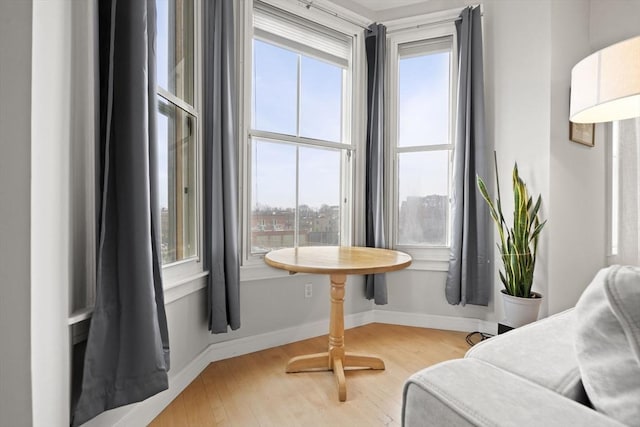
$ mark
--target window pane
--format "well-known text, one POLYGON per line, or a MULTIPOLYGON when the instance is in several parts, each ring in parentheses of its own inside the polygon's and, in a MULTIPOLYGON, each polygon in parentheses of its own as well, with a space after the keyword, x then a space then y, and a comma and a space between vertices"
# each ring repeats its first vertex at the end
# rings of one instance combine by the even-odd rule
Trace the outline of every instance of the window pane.
POLYGON ((610 244, 610 254, 614 256, 618 255, 619 235, 619 213, 620 203, 619 199, 620 189, 620 161, 619 157, 620 141, 620 134, 619 130, 620 122, 614 121, 612 124, 611 169, 611 207, 610 211, 611 219, 611 226, 610 231, 611 235, 610 244))
POLYGON ((300 125, 300 136, 337 142, 341 142, 342 92, 342 68, 310 57, 302 56, 301 61, 300 125))
POLYGON ((262 253, 274 249, 294 246, 296 189, 296 149, 294 145, 270 142, 262 140, 254 140, 252 154, 252 187, 251 204, 252 208, 251 219, 251 253, 262 253))
POLYGON ((402 153, 398 155, 398 195, 399 193, 397 243, 401 245, 436 246, 447 246, 449 206, 448 186, 448 179, 449 151, 422 152, 402 153))
POLYGON ((450 80, 449 68, 450 52, 439 52, 424 55, 405 58, 401 58, 399 62, 398 129, 398 147, 422 145, 449 144, 449 102, 450 80))
POLYGON ((194 117, 173 105, 161 99, 159 103, 159 111, 157 123, 159 188, 160 204, 161 209, 162 255, 163 264, 169 263, 196 256, 197 229, 196 200, 196 164, 195 160, 196 150, 196 133, 194 117))
POLYGON ((299 147, 299 217, 298 242, 299 246, 324 245, 338 245, 340 241, 340 173, 341 163, 339 150, 333 150, 303 147, 299 147))
POLYGON ((298 54, 259 40, 254 40, 254 68, 253 101, 254 105, 253 124, 254 129, 293 135, 297 135, 297 100, 298 54))
POLYGON ((613 147, 615 151, 612 157, 617 158, 616 165, 610 169, 617 175, 617 179, 612 183, 611 204, 614 208, 611 213, 612 217, 611 231, 612 235, 612 253, 615 257, 609 261, 618 264, 629 264, 636 265, 640 264, 640 212, 638 208, 640 204, 640 118, 633 118, 620 121, 614 123, 613 147))
POLYGON ((193 0, 156 0, 157 12, 157 53, 156 64, 158 85, 193 106, 194 62, 193 54, 194 50, 194 9, 193 0))

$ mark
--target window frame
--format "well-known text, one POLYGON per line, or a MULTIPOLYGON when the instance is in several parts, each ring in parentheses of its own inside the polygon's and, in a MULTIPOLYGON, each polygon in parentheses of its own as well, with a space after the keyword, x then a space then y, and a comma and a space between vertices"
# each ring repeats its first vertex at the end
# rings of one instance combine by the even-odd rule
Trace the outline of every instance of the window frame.
POLYGON ((202 213, 203 205, 202 201, 203 185, 203 132, 201 122, 202 100, 202 59, 203 55, 202 32, 202 0, 193 0, 193 24, 194 28, 193 41, 193 80, 193 106, 159 85, 155 86, 158 99, 173 105, 194 117, 195 127, 195 195, 194 219, 196 228, 195 237, 196 250, 193 256, 162 265, 163 285, 165 290, 188 284, 194 280, 204 276, 208 273, 203 269, 202 257, 203 239, 203 217, 202 213))
POLYGON ((449 150, 448 168, 449 172, 448 182, 449 200, 450 204, 453 186, 453 159, 455 147, 455 133, 457 82, 457 37, 455 27, 455 18, 434 24, 427 22, 423 24, 412 22, 410 27, 389 27, 387 42, 387 76, 386 87, 388 100, 385 115, 387 119, 386 148, 389 154, 386 159, 385 186, 387 190, 386 209, 388 221, 387 227, 388 244, 393 248, 410 254, 414 258, 413 269, 439 271, 448 271, 448 265, 452 225, 451 208, 449 206, 447 246, 425 246, 397 244, 398 232, 399 203, 398 184, 398 155, 404 153, 449 150), (398 121, 399 107, 399 70, 400 50, 402 45, 443 38, 451 37, 450 74, 450 120, 449 127, 450 143, 438 145, 399 147, 399 125, 398 121))
POLYGON ((619 150, 620 144, 617 137, 618 129, 617 131, 618 122, 608 122, 604 124, 606 144, 605 159, 606 157, 606 196, 607 204, 606 215, 607 227, 606 254, 609 264, 614 262, 618 255, 619 230, 620 216, 619 185, 620 179, 619 150), (613 163, 617 161, 617 165, 613 163))
MULTIPOLYGON (((240 157, 241 203, 240 209, 242 266, 241 267, 241 281, 283 276, 287 273, 269 268, 263 262, 264 254, 251 254, 251 164, 251 138, 287 143, 302 146, 323 147, 343 150, 341 164, 341 219, 340 234, 341 244, 348 245, 356 243, 363 234, 359 229, 364 226, 358 218, 362 216, 357 214, 363 208, 357 196, 363 193, 364 183, 359 177, 361 146, 365 127, 362 120, 366 98, 363 77, 364 43, 362 35, 362 28, 344 21, 312 7, 308 9, 288 0, 261 0, 261 3, 277 8, 338 32, 352 39, 351 56, 343 85, 347 86, 343 93, 343 120, 347 120, 342 127, 342 142, 338 143, 310 138, 256 130, 252 129, 252 105, 253 41, 254 37, 253 16, 254 2, 240 2, 242 22, 239 26, 239 51, 241 73, 239 77, 240 121, 240 157)), ((284 47, 308 56, 305 52, 295 48, 295 43, 284 47)), ((257 38, 270 43, 274 41, 257 36, 257 38)))
POLYGON ((635 251, 638 241, 635 237, 638 230, 629 216, 633 215, 631 207, 636 205, 639 197, 637 176, 639 164, 638 153, 640 149, 640 118, 630 118, 628 119, 604 123, 603 128, 605 144, 606 174, 605 186, 606 214, 606 257, 608 265, 635 263, 635 251))

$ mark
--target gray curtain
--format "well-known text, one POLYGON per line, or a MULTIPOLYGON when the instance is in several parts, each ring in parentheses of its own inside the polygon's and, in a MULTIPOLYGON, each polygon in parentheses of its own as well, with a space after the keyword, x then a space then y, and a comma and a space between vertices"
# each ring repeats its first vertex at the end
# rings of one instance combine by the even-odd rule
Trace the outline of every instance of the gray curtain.
POLYGON ((489 177, 488 152, 485 131, 481 13, 479 7, 469 7, 463 10, 456 24, 459 60, 457 112, 453 171, 454 189, 452 197, 452 238, 446 287, 447 301, 451 304, 462 304, 487 305, 492 288, 490 264, 492 231, 488 209, 476 188, 476 174, 486 179, 489 177))
POLYGON ((99 204, 96 299, 87 342, 81 392, 73 417, 73 425, 79 425, 106 410, 145 399, 168 388, 169 347, 161 277, 159 215, 156 156, 155 31, 155 4, 154 0, 140 1, 99 0, 98 29, 100 131, 98 140, 97 179, 99 183, 99 204))
POLYGON ((234 330, 240 327, 239 286, 238 207, 238 152, 237 143, 235 75, 233 4, 232 0, 214 0, 204 2, 204 109, 203 113, 204 135, 204 263, 208 272, 208 300, 209 328, 212 333, 226 333, 229 327, 234 330))
MULTIPOLYGON (((384 228, 384 207, 383 200, 384 168, 384 90, 386 51, 386 27, 381 24, 372 24, 365 32, 365 42, 367 62, 367 124, 366 147, 366 191, 365 195, 366 223, 366 247, 386 248, 384 228)), ((366 275, 365 296, 369 299, 373 299, 375 303, 381 305, 387 303, 387 287, 385 274, 366 275)))

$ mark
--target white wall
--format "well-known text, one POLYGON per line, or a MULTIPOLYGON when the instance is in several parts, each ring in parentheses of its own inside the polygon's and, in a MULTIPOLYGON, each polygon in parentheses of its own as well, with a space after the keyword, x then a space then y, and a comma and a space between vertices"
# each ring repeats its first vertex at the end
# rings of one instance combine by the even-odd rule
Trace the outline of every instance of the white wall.
POLYGON ((32 386, 33 424, 37 426, 68 424, 69 404, 69 394, 65 392, 69 379, 69 343, 67 322, 69 295, 70 268, 77 260, 70 256, 71 219, 70 214, 70 154, 71 121, 70 117, 72 88, 71 77, 71 3, 66 0, 33 1, 33 45, 31 142, 32 146, 31 165, 31 260, 31 304, 32 386))
MULTIPOLYGON (((484 320, 488 319, 492 310, 493 300, 488 307, 468 305, 464 307, 447 304, 445 293, 445 284, 447 273, 443 271, 425 271, 409 269, 387 274, 388 290, 388 305, 374 306, 375 310, 406 313, 412 313, 423 316, 425 322, 423 326, 428 326, 429 320, 427 316, 448 316, 454 318, 468 318, 484 320)), ((484 332, 491 332, 490 329, 484 332)))
POLYGON ((553 239, 550 263, 550 312, 557 312, 572 306, 598 270, 606 265, 606 174, 604 125, 596 124, 596 139, 594 149, 568 141, 568 131, 565 119, 568 115, 568 94, 570 83, 570 76, 566 71, 590 53, 622 40, 639 35, 640 0, 592 0, 588 2, 576 0, 572 1, 552 2, 552 72, 551 147, 551 200, 550 233, 553 239), (571 20, 571 27, 565 24, 571 20))
POLYGON ((558 312, 573 306, 597 271, 605 265, 605 155, 604 142, 600 137, 593 149, 570 141, 568 128, 570 77, 571 68, 590 53, 589 40, 589 3, 585 0, 570 0, 551 3, 552 34, 551 67, 551 138, 550 142, 551 154, 551 192, 548 233, 551 239, 549 266, 548 308, 550 313, 558 312))
MULTIPOLYGON (((549 210, 549 168, 550 26, 549 1, 531 1, 503 2, 497 0, 485 3, 484 15, 486 88, 485 99, 487 111, 488 140, 493 142, 498 158, 503 199, 503 209, 509 223, 513 206, 513 198, 506 196, 512 193, 510 176, 514 163, 518 163, 520 173, 532 194, 541 194, 544 201, 542 216, 547 218, 549 210)), ((546 295, 548 270, 547 266, 549 233, 544 233, 540 239, 538 262, 534 279, 534 289, 546 295)), ((502 302, 499 292, 502 288, 498 278, 497 269, 502 267, 497 248, 494 254, 495 309, 494 319, 500 321, 503 317, 502 302)), ((546 308, 543 304, 541 312, 546 315, 546 308)))
MULTIPOLYGON (((485 26, 487 105, 489 121, 489 139, 494 141, 501 171, 503 196, 511 187, 509 175, 514 162, 518 162, 520 173, 534 197, 541 193, 543 201, 541 217, 549 221, 541 236, 533 289, 544 294, 541 317, 572 307, 597 270, 604 265, 604 152, 600 146, 592 149, 568 141, 568 120, 570 71, 574 64, 589 53, 588 34, 589 3, 585 0, 565 1, 531 1, 503 2, 495 0, 485 3, 485 26)), ((496 304, 495 320, 502 319, 502 304, 496 304)), ((505 198, 505 212, 512 212, 513 200, 505 198)), ((496 250, 496 269, 500 267, 496 250)), ((501 287, 496 285, 496 298, 501 287)))
POLYGON ((31 25, 32 5, 30 1, 1 1, 0 6, 0 151, 0 287, 0 425, 30 425, 32 421, 30 359, 31 355, 30 334, 30 231, 30 219, 31 95, 31 25))
POLYGON ((640 27, 638 23, 640 16, 640 0, 590 0, 589 33, 591 50, 596 51, 617 42, 636 36, 640 35, 640 27))

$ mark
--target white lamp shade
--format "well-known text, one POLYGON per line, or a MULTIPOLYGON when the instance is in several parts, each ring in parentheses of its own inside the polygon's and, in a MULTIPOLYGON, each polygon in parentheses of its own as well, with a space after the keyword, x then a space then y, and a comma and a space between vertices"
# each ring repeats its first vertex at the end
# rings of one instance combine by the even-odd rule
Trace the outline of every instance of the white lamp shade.
POLYGON ((570 121, 577 123, 595 123, 626 119, 640 116, 640 35, 618 43, 603 49, 587 57, 574 66, 571 77, 570 121))

